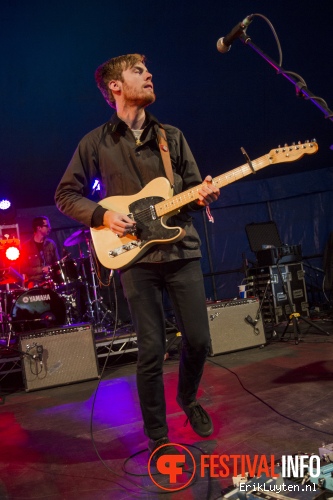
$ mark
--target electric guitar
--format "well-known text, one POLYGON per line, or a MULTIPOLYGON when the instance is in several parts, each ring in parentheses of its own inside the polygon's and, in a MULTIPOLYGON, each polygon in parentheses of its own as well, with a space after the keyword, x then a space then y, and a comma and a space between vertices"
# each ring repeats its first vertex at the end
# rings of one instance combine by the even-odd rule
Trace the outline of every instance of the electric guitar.
MULTIPOLYGON (((104 226, 90 229, 93 242, 97 257, 103 266, 110 269, 119 269, 124 268, 132 264, 137 260, 152 246, 156 244, 164 244, 176 242, 185 236, 185 231, 180 227, 168 227, 165 222, 173 215, 179 212, 180 208, 198 199, 200 184, 174 196, 169 181, 162 176, 151 181, 138 194, 126 196, 111 196, 102 200, 98 203, 106 209, 126 214, 136 222, 135 232, 127 234, 123 237, 119 237, 108 228, 104 226)), ((253 161, 248 160, 245 164, 213 179, 212 183, 219 188, 223 187, 259 170, 269 165, 295 161, 307 154, 317 153, 318 147, 317 142, 308 142, 273 149, 267 154, 253 161)))

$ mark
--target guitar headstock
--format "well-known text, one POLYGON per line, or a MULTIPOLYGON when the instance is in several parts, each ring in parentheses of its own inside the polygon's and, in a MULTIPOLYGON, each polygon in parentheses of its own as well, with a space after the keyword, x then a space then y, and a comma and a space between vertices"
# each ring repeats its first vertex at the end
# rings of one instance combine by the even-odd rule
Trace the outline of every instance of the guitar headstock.
POLYGON ((283 147, 279 147, 270 151, 269 156, 271 163, 279 163, 295 161, 301 158, 306 154, 315 154, 318 150, 318 146, 317 141, 314 140, 310 141, 305 141, 305 143, 299 143, 290 145, 285 144, 283 147))

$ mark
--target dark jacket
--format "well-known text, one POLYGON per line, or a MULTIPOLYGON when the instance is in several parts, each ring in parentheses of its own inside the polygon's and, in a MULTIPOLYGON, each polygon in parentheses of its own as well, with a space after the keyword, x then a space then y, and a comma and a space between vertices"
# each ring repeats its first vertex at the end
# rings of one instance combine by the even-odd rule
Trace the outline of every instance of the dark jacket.
MULTIPOLYGON (((159 124, 153 116, 146 112, 145 128, 140 139, 141 143, 137 146, 132 132, 125 123, 114 114, 110 121, 87 134, 80 142, 68 167, 64 174, 56 191, 55 200, 58 209, 66 215, 90 227, 101 226, 105 210, 89 197, 94 179, 99 178, 102 188, 101 198, 112 196, 136 194, 153 179, 166 176, 159 148, 158 139, 159 124)), ((192 206, 188 206, 167 222, 169 226, 176 225, 185 229, 186 235, 182 240, 174 244, 156 245, 140 259, 140 262, 155 262, 175 260, 181 258, 197 258, 201 256, 199 236, 192 223, 192 219, 189 210, 201 208, 194 202, 192 206)), ((201 183, 202 181, 197 165, 182 132, 178 129, 169 125, 163 125, 167 138, 175 181, 174 195, 201 183)))
POLYGON ((60 260, 59 259, 58 251, 54 241, 48 238, 44 240, 42 252, 40 253, 38 248, 33 238, 30 238, 22 247, 22 259, 23 263, 21 269, 26 276, 26 280, 37 283, 43 282, 45 279, 42 269, 45 266, 49 266, 60 260))

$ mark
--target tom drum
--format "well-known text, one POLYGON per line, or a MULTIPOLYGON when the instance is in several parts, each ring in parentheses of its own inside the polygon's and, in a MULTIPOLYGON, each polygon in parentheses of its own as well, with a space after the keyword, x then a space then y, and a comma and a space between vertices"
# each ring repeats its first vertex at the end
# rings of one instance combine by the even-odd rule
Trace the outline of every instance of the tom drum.
POLYGON ((58 261, 50 267, 50 277, 56 286, 61 287, 72 284, 79 280, 80 278, 75 260, 69 259, 65 259, 67 260, 62 260, 58 261))

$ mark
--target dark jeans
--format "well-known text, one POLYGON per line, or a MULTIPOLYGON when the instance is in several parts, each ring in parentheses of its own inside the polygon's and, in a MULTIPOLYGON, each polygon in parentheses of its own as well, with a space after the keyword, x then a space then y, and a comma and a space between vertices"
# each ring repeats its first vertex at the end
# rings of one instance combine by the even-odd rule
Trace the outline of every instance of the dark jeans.
POLYGON ((138 345, 137 385, 144 425, 145 434, 152 439, 158 439, 167 435, 168 429, 166 421, 166 408, 163 378, 163 365, 166 348, 166 333, 163 303, 163 289, 167 289, 182 336, 182 349, 179 370, 178 395, 185 406, 195 400, 204 365, 209 349, 210 339, 205 292, 199 259, 153 264, 137 264, 127 270, 121 271, 121 280, 125 295, 128 301, 134 327, 137 335, 138 345))

